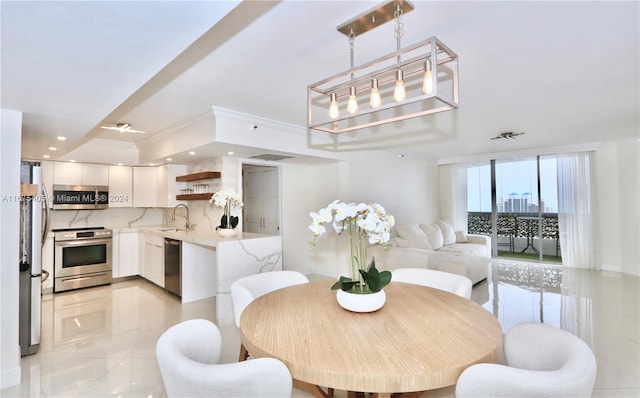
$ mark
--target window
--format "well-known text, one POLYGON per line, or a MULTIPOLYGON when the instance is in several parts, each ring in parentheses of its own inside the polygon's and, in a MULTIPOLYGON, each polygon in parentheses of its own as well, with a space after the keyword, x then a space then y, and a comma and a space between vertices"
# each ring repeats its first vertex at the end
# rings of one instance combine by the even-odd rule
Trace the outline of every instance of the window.
POLYGON ((469 165, 467 171, 468 233, 486 234, 492 236, 493 256, 499 256, 556 261, 560 261, 560 254, 557 209, 557 176, 555 156, 535 157, 494 161, 469 165))

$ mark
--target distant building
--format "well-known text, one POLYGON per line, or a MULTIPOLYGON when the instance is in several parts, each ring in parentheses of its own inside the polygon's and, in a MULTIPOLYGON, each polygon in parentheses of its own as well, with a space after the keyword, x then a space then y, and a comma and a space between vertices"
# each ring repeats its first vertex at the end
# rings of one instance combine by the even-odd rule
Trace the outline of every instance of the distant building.
POLYGON ((542 209, 546 212, 553 212, 552 208, 547 208, 543 199, 540 206, 533 202, 533 196, 530 192, 526 192, 520 195, 516 193, 511 193, 507 199, 501 204, 497 204, 498 212, 513 213, 538 213, 539 209, 542 209))

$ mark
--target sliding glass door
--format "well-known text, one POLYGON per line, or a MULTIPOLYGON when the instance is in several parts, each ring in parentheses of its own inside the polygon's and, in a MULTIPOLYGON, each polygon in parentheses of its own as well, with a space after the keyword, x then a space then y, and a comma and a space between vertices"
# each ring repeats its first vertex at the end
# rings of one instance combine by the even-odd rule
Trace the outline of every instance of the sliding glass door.
POLYGON ((534 157, 492 161, 483 163, 470 165, 467 170, 468 206, 468 233, 486 234, 492 236, 493 256, 500 256, 536 260, 560 261, 559 238, 557 216, 557 201, 556 162, 555 157, 534 157))

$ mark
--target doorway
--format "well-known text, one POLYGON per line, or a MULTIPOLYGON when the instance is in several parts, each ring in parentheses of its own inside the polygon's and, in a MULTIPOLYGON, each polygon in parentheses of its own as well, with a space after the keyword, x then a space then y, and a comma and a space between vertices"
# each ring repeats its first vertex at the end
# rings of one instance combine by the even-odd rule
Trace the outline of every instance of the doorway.
POLYGON ((280 235, 280 171, 278 167, 252 164, 242 164, 243 198, 244 207, 243 212, 243 232, 264 234, 269 235, 280 235))

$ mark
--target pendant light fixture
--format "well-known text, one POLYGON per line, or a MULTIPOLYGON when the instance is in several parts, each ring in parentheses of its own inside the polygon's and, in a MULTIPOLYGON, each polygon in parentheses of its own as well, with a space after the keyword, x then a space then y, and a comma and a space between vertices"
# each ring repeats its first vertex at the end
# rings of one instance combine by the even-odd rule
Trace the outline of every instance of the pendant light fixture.
MULTIPOLYGON (((356 89, 354 85, 354 76, 352 72, 351 77, 352 84, 349 88, 349 94, 347 106, 347 112, 352 115, 358 111, 358 104, 356 94, 356 89)), ((349 36, 348 35, 349 40, 350 50, 350 60, 351 70, 354 66, 354 46, 355 34, 353 30, 351 30, 349 36)))
POLYGON ((396 70, 395 86, 394 93, 393 97, 396 102, 398 102, 406 100, 406 92, 405 88, 404 83, 403 73, 401 69, 396 70))
MULTIPOLYGON (((399 52, 401 48, 401 40, 404 32, 402 19, 403 13, 402 9, 399 3, 395 3, 396 7, 394 14, 395 27, 394 28, 394 35, 396 39, 397 47, 397 51, 399 52)), ((403 72, 401 68, 396 69, 395 81, 395 85, 393 98, 396 102, 400 102, 406 100, 406 89, 405 89, 403 72)), ((401 56, 402 55, 398 54, 397 59, 397 63, 401 63, 401 56)))
POLYGON ((335 92, 330 93, 330 101, 329 114, 330 118, 334 119, 338 117, 340 112, 339 113, 339 109, 337 101, 337 96, 335 92))
POLYGON ((403 16, 414 9, 413 4, 406 0, 392 0, 370 10, 338 26, 337 30, 349 37, 351 69, 308 86, 308 127, 315 130, 333 133, 342 133, 418 117, 458 108, 458 56, 434 36, 404 48, 400 48, 404 29, 403 16), (358 66, 354 66, 354 41, 356 37, 392 20, 395 21, 394 36, 396 40, 396 51, 358 66), (359 103, 358 95, 366 92, 370 95, 368 103, 359 103), (346 100, 346 112, 341 114, 339 107, 339 98, 346 100))
POLYGON ((378 79, 374 77, 371 80, 370 104, 370 106, 372 109, 380 106, 382 102, 380 93, 378 85, 378 79))
POLYGON ((424 66, 424 74, 422 90, 423 94, 431 94, 433 91, 433 77, 431 67, 431 60, 429 56, 425 61, 424 66))

